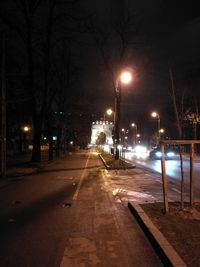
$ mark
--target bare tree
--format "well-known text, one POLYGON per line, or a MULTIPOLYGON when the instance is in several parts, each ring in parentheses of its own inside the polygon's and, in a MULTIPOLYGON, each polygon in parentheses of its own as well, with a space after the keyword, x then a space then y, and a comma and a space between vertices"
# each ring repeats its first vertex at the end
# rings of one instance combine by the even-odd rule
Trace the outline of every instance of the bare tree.
POLYGON ((74 32, 75 27, 72 21, 77 19, 71 16, 71 12, 73 12, 73 8, 75 1, 71 0, 65 2, 58 0, 51 0, 45 1, 41 0, 29 1, 20 0, 18 1, 9 1, 2 4, 4 12, 0 12, 0 18, 14 32, 21 38, 26 52, 26 57, 25 61, 27 65, 27 76, 28 84, 26 89, 29 95, 29 104, 31 108, 31 114, 33 125, 33 144, 32 161, 40 161, 41 156, 40 153, 41 135, 46 115, 46 110, 51 107, 54 97, 58 90, 58 85, 56 85, 54 76, 55 74, 53 66, 55 63, 53 56, 56 54, 55 49, 60 49, 60 47, 56 45, 62 37, 71 38, 72 32, 74 32), (14 12, 11 17, 9 13, 13 10, 14 12), (12 5, 12 9, 9 9, 9 4, 12 5))
POLYGON ((115 88, 116 86, 116 79, 121 71, 123 67, 128 67, 126 66, 132 65, 132 61, 136 47, 142 44, 142 39, 141 34, 139 37, 140 27, 140 18, 135 14, 134 10, 130 11, 124 2, 124 5, 118 13, 114 13, 114 9, 112 5, 110 8, 109 15, 109 19, 106 24, 106 28, 100 27, 97 22, 96 15, 93 15, 88 19, 87 28, 93 40, 96 47, 100 53, 102 60, 104 68, 106 68, 112 82, 114 94, 116 94, 115 88))

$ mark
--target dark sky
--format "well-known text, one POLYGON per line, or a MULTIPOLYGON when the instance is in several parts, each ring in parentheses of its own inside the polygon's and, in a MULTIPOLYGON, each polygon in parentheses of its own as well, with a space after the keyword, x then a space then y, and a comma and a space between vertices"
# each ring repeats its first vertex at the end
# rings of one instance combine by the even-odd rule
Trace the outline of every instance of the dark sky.
MULTIPOLYGON (((131 51, 132 55, 130 56, 136 75, 135 79, 130 87, 125 89, 122 94, 122 120, 126 123, 131 120, 141 121, 145 120, 149 120, 148 116, 151 111, 155 109, 162 113, 164 108, 170 103, 170 99, 168 90, 169 86, 169 79, 168 70, 170 65, 173 68, 177 84, 180 88, 184 82, 188 90, 193 90, 193 95, 197 94, 200 101, 198 83, 198 74, 200 70, 200 54, 199 50, 200 44, 200 14, 196 1, 168 1, 156 0, 150 1, 146 0, 130 1, 108 0, 96 1, 88 0, 84 3, 90 11, 95 13, 99 24, 103 29, 110 26, 110 22, 124 12, 129 12, 134 15, 139 19, 140 33, 143 39, 141 43, 131 51), (112 18, 110 15, 110 10, 112 10, 112 18), (194 86, 190 84, 195 81, 194 86)), ((96 104, 96 110, 103 112, 108 105, 112 106, 114 101, 112 87, 111 83, 105 69, 102 64, 101 58, 97 50, 93 49, 92 55, 88 60, 89 65, 86 72, 84 81, 89 94, 93 91, 98 97, 94 100, 96 104)))
MULTIPOLYGON (((122 126, 130 125, 131 120, 137 122, 140 129, 153 126, 149 113, 155 108, 161 115, 161 124, 168 120, 164 111, 170 102, 169 91, 169 65, 173 70, 176 85, 178 89, 185 88, 191 92, 198 102, 200 102, 199 78, 200 68, 200 11, 196 1, 158 0, 83 0, 76 2, 82 5, 81 14, 82 17, 93 17, 95 25, 101 33, 101 36, 108 37, 105 50, 106 56, 111 59, 112 66, 116 68, 118 62, 120 42, 115 27, 119 22, 121 18, 129 18, 128 28, 126 28, 127 46, 125 50, 126 57, 124 62, 133 69, 134 77, 133 81, 127 88, 123 88, 122 97, 122 126)), ((77 46, 71 49, 77 50, 76 60, 81 67, 81 83, 77 89, 84 98, 93 111, 95 118, 103 117, 106 107, 114 107, 114 101, 113 84, 107 68, 102 60, 102 56, 95 44, 94 40, 91 35, 85 29, 84 33, 77 34, 75 38, 78 39, 77 46)), ((16 18, 22 28, 24 21, 19 14, 15 12, 17 1, 9 0, 2 0, 1 6, 5 4, 9 20, 12 21, 16 18), (11 3, 15 6, 10 5, 7 3, 11 3)), ((11 44, 15 47, 15 56, 24 57, 25 50, 19 40, 11 44)), ((49 2, 45 0, 41 9, 41 13, 36 13, 39 17, 44 14, 43 18, 45 22, 45 9, 49 2)), ((37 19, 36 28, 43 30, 44 25, 37 19)), ((22 72, 27 66, 24 64, 21 68, 22 72)), ((12 55, 12 45, 8 53, 12 55)), ((10 65, 15 67, 13 60, 10 65)), ((4 14, 1 9, 0 15, 4 14)), ((13 39, 17 37, 14 34, 13 39)))

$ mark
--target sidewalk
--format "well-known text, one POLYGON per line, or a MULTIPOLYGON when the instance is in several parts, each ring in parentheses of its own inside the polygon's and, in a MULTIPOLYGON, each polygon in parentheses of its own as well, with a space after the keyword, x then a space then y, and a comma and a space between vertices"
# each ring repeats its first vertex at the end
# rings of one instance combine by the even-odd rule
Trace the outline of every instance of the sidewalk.
MULTIPOLYGON (((150 242, 152 246, 164 265, 164 266, 185 267, 186 267, 186 265, 182 259, 171 245, 166 239, 164 236, 156 227, 145 213, 141 207, 138 203, 132 201, 128 201, 128 207, 135 220, 137 221, 143 231, 150 242)), ((102 160, 105 167, 109 170, 110 168, 111 167, 106 164, 106 162, 102 156, 100 155, 101 160, 102 160)), ((145 174, 141 173, 140 173, 141 178, 145 174)), ((133 166, 134 169, 137 166, 133 166)))
POLYGON ((88 267, 92 266, 103 267, 161 267, 163 265, 135 219, 132 216, 127 207, 120 202, 116 202, 107 187, 106 177, 104 174, 104 170, 100 169, 88 173, 84 179, 77 198, 75 198, 70 209, 71 224, 69 226, 69 235, 67 239, 68 240, 62 261, 61 267, 88 267))
MULTIPOLYGON (((74 198, 69 210, 69 216, 71 219, 69 223, 66 248, 60 267, 88 267, 92 266, 101 267, 130 267, 134 266, 151 267, 167 266, 184 267, 186 266, 181 259, 166 240, 151 222, 143 211, 133 202, 128 202, 128 207, 117 201, 108 189, 107 178, 104 174, 104 170, 95 168, 87 174, 84 178, 77 198, 74 198)), ((34 167, 20 166, 21 173, 15 171, 16 169, 9 170, 12 177, 34 173, 38 171, 40 166, 34 167)), ((123 176, 126 170, 121 171, 117 170, 117 176, 123 176)), ((127 171, 128 176, 131 170, 127 171)), ((114 179, 111 175, 110 180, 114 179)), ((114 171, 109 173, 113 175, 114 171)), ((0 186, 4 182, 1 181, 0 186)))

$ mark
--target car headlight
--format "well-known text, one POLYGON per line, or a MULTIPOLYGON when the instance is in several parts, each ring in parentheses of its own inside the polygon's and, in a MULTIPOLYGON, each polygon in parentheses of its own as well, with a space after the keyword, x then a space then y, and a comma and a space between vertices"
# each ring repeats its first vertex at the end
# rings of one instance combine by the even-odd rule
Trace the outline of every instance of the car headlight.
POLYGON ((158 151, 154 154, 158 157, 162 157, 162 153, 159 151, 158 151))
POLYGON ((173 157, 174 156, 174 152, 169 152, 165 155, 167 155, 167 157, 173 157))

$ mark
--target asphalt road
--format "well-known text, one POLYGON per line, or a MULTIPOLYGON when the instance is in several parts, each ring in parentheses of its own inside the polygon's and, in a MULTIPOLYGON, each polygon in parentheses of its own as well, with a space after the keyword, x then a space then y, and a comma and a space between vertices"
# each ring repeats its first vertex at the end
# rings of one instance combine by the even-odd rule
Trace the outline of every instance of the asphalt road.
POLYGON ((68 225, 70 218, 69 213, 73 198, 77 198, 82 177, 92 168, 99 165, 97 156, 89 159, 84 154, 80 154, 75 157, 67 157, 63 166, 63 160, 52 163, 40 173, 29 176, 25 176, 11 180, 8 184, 0 187, 0 236, 1 240, 0 245, 0 267, 22 267, 26 266, 33 267, 46 266, 53 267, 60 266, 61 259, 63 255, 66 239, 69 229, 68 225))
MULTIPOLYGON (((180 162, 179 157, 177 154, 173 160, 166 160, 165 165, 166 163, 166 173, 168 178, 169 186, 169 190, 173 195, 173 193, 180 194, 180 185, 181 179, 180 166, 180 162)), ((146 156, 142 157, 138 157, 132 153, 126 153, 126 159, 130 160, 132 162, 137 166, 160 174, 162 173, 161 168, 161 161, 159 160, 154 160, 148 159, 150 158, 146 156)), ((184 156, 183 162, 184 176, 184 192, 187 198, 188 199, 189 199, 190 181, 190 168, 189 155, 188 157, 184 156)), ((194 188, 195 194, 195 201, 200 201, 200 180, 198 179, 199 175, 200 165, 200 159, 198 158, 197 157, 194 163, 194 178, 195 184, 194 188)))

